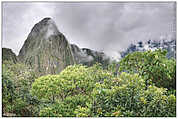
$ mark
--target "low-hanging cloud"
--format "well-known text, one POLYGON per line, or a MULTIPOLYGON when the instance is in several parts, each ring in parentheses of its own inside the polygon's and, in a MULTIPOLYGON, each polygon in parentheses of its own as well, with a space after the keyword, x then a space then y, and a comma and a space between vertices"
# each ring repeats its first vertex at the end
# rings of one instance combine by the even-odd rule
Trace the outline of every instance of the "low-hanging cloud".
POLYGON ((149 3, 143 2, 145 3, 128 2, 124 3, 116 2, 73 2, 69 3, 65 2, 32 2, 24 3, 18 2, 14 3, 8 2, 4 2, 2 6, 3 8, 3 47, 7 47, 12 49, 17 54, 22 46, 34 24, 38 22, 45 17, 51 17, 55 21, 58 28, 60 32, 61 32, 66 36, 70 43, 73 43, 77 45, 82 48, 83 47, 89 48, 94 50, 103 51, 110 55, 114 55, 116 57, 119 57, 119 55, 117 56, 117 52, 126 48, 129 44, 140 40, 157 39, 161 36, 168 35, 175 37, 176 31, 175 32, 176 12, 176 3, 174 2, 152 3, 154 2, 149 3))

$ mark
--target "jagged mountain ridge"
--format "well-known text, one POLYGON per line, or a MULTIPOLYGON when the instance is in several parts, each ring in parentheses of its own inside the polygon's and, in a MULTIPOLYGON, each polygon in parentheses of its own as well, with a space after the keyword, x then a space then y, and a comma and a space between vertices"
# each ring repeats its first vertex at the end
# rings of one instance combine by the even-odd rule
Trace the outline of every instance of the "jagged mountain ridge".
POLYGON ((76 64, 74 63, 81 64, 82 64, 90 66, 97 62, 101 63, 101 64, 105 65, 109 63, 109 57, 106 57, 105 53, 95 51, 85 48, 80 48, 76 45, 72 44, 70 44, 63 34, 59 31, 54 21, 50 18, 44 18, 44 19, 39 22, 39 23, 35 24, 30 33, 25 41, 23 46, 20 51, 18 57, 20 61, 34 68, 39 72, 43 72, 46 74, 54 74, 58 73, 63 70, 66 66, 76 64))
POLYGON ((137 51, 144 51, 151 50, 153 51, 157 49, 162 49, 167 50, 167 57, 170 58, 176 58, 176 40, 174 39, 169 40, 165 39, 163 40, 148 40, 148 41, 144 43, 141 41, 140 41, 135 44, 130 44, 128 48, 124 51, 123 51, 120 53, 122 58, 126 56, 127 54, 137 51))
POLYGON ((110 58, 103 53, 105 52, 100 52, 96 51, 86 48, 80 48, 76 45, 75 44, 71 44, 71 48, 75 59, 78 64, 83 64, 89 66, 91 66, 97 62, 102 64, 102 66, 105 66, 109 64, 110 60, 110 58))
MULTIPOLYGON (((39 22, 40 23, 35 24, 24 43, 24 44, 19 53, 18 57, 15 58, 19 60, 19 61, 31 66, 33 68, 40 72, 43 72, 43 74, 56 74, 63 70, 66 66, 75 64, 83 64, 89 66, 93 65, 97 62, 101 63, 103 66, 107 66, 110 62, 111 58, 107 57, 105 53, 96 51, 86 48, 80 48, 76 45, 74 44, 70 44, 65 37, 58 29, 54 21, 50 18, 44 18, 44 19, 39 22)), ((173 39, 168 41, 166 40, 158 41, 154 41, 150 40, 145 43, 141 42, 141 41, 136 44, 132 44, 124 51, 120 53, 122 58, 129 53, 136 51, 140 51, 153 50, 158 49, 156 48, 167 49, 168 51, 168 58, 174 57, 175 59, 176 55, 176 40, 173 39)), ((5 53, 2 54, 5 55, 5 53)))

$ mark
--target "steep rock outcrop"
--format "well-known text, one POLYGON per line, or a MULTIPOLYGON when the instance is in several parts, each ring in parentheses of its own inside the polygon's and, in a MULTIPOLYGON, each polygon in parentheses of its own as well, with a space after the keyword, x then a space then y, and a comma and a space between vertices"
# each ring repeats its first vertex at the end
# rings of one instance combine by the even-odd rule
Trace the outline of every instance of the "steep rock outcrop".
POLYGON ((42 20, 33 27, 24 44, 19 53, 18 57, 20 61, 25 63, 25 64, 29 65, 33 68, 39 72, 41 72, 44 74, 54 74, 58 73, 63 70, 66 66, 74 64, 75 62, 71 49, 71 47, 64 35, 58 31, 57 26, 56 26, 54 21, 50 18, 45 18, 42 20))

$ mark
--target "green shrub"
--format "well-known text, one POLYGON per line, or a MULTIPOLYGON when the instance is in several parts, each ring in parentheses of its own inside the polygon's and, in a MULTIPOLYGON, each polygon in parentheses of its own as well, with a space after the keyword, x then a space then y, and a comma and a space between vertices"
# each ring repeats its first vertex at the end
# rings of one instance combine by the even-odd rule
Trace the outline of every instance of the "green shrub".
POLYGON ((92 67, 87 68, 89 67, 78 65, 69 66, 62 71, 59 75, 51 75, 43 76, 35 80, 35 81, 32 85, 31 93, 39 99, 45 101, 51 105, 51 101, 53 103, 51 107, 49 108, 44 107, 40 112, 40 116, 44 116, 46 111, 43 110, 45 110, 54 110, 58 112, 57 114, 59 114, 66 117, 67 116, 73 116, 71 117, 77 116, 75 115, 81 116, 81 114, 76 114, 78 106, 85 107, 86 107, 86 103, 91 101, 91 93, 94 87, 96 82, 101 82, 105 80, 103 79, 108 79, 113 76, 112 75, 106 71, 102 69, 101 65, 97 64, 92 67), (53 105, 58 105, 58 107, 57 107, 53 105), (61 101, 60 102, 60 103, 57 102, 61 101))
POLYGON ((166 95, 167 91, 166 89, 162 88, 158 88, 154 86, 149 86, 147 90, 145 90, 143 96, 140 100, 142 102, 141 105, 142 109, 141 113, 142 112, 141 116, 164 117, 172 117, 176 116, 176 100, 175 96, 171 94, 172 95, 166 95))
POLYGON ((111 84, 109 88, 108 83, 107 81, 103 83, 96 83, 96 86, 93 91, 92 94, 94 101, 95 102, 91 103, 93 108, 90 109, 94 115, 95 116, 103 117, 104 116, 117 116, 122 117, 122 116, 126 117, 130 116, 137 117, 135 116, 151 117, 153 116, 158 117, 162 116, 167 117, 172 116, 176 116, 176 111, 175 109, 176 105, 175 100, 175 96, 173 95, 167 95, 167 90, 162 88, 158 88, 154 86, 149 86, 146 90, 145 80, 141 78, 138 74, 134 74, 132 75, 125 73, 121 73, 121 74, 118 78, 114 78, 109 81, 115 83, 111 84), (172 101, 168 101, 169 98, 170 100, 170 96, 171 96, 172 101))
POLYGON ((3 68, 2 73, 2 101, 3 113, 8 112, 13 112, 13 106, 15 95, 16 97, 15 93, 14 80, 11 79, 14 77, 13 71, 12 73, 3 63, 2 68, 3 68))
POLYGON ((92 91, 94 83, 95 82, 91 75, 89 75, 88 68, 86 66, 78 65, 72 65, 74 66, 69 66, 66 68, 59 74, 61 79, 63 79, 65 82, 65 84, 63 84, 64 89, 63 90, 65 97, 74 95, 83 94, 88 94, 92 91))
POLYGON ((167 59, 166 56, 166 51, 157 50, 155 51, 135 52, 127 55, 127 56, 120 61, 120 67, 119 71, 125 71, 131 73, 139 73, 145 80, 146 78, 146 85, 153 83, 157 86, 160 87, 168 88, 169 89, 174 88, 175 90, 176 86, 176 63, 175 59, 167 59), (150 81, 152 82, 149 82, 150 81))
POLYGON ((76 115, 75 111, 78 107, 79 106, 86 106, 86 101, 87 103, 90 99, 89 96, 85 95, 77 95, 73 96, 70 96, 66 97, 63 101, 59 101, 59 100, 52 104, 48 107, 44 107, 44 108, 40 110, 40 116, 46 116, 44 117, 50 116, 55 117, 59 115, 61 115, 63 117, 76 117, 76 115))
POLYGON ((32 87, 31 94, 37 97, 38 99, 47 100, 55 101, 55 99, 58 95, 58 94, 62 93, 62 91, 60 85, 62 85, 62 79, 61 81, 58 75, 46 75, 48 76, 43 76, 35 80, 35 81, 32 85, 32 87))
POLYGON ((109 117, 151 117, 155 116, 156 117, 172 117, 176 116, 176 100, 175 96, 169 93, 166 88, 159 88, 155 86, 151 85, 146 85, 146 79, 138 74, 131 74, 123 72, 117 76, 113 76, 112 72, 105 70, 104 71, 98 63, 92 67, 87 67, 80 65, 69 66, 65 69, 58 75, 49 75, 41 77, 35 80, 32 86, 32 90, 31 91, 33 96, 37 96, 41 100, 45 101, 45 104, 41 106, 39 116, 51 117, 56 117, 60 116, 65 117, 109 117))
POLYGON ((17 116, 34 116, 36 113, 37 112, 35 108, 36 108, 36 101, 37 101, 29 92, 31 88, 31 85, 34 80, 37 76, 33 70, 22 64, 18 63, 14 64, 14 63, 8 61, 4 61, 3 63, 2 72, 2 85, 3 103, 3 113, 12 113, 16 115, 17 116))

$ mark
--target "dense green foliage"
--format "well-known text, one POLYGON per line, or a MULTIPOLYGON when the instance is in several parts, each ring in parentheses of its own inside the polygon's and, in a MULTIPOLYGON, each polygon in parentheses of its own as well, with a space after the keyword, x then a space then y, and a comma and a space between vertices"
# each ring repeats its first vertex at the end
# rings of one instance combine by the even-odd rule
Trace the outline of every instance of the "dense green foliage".
POLYGON ((3 103, 2 101, 3 110, 3 114, 7 113, 5 112, 11 113, 15 113, 17 117, 18 116, 28 116, 33 115, 36 113, 34 109, 35 108, 36 101, 30 93, 31 85, 37 76, 34 71, 33 71, 24 65, 22 64, 16 63, 18 64, 13 64, 12 62, 6 61, 3 63, 2 70, 2 87, 3 85, 2 91, 2 95, 3 103))
POLYGON ((97 84, 96 88, 93 91, 93 97, 95 102, 93 106, 94 106, 93 111, 94 115, 101 116, 131 116, 145 116, 143 117, 150 116, 172 116, 176 114, 175 107, 176 101, 175 96, 172 95, 168 96, 166 94, 166 89, 160 88, 158 88, 154 86, 149 86, 148 89, 145 89, 145 80, 141 78, 138 74, 131 75, 126 73, 120 73, 122 74, 118 77, 111 80, 109 81, 114 82, 108 85, 108 81, 106 81, 102 84, 97 84), (166 101, 170 99, 171 97, 171 99, 170 103, 166 101), (173 109, 170 109, 170 106, 171 104, 173 109))
POLYGON ((176 70, 175 68, 176 64, 174 59, 168 60, 165 56, 167 52, 159 50, 157 51, 136 52, 128 55, 119 62, 114 62, 103 69, 102 65, 96 64, 90 67, 79 65, 71 65, 67 67, 61 72, 55 75, 47 75, 39 77, 36 72, 21 64, 14 64, 6 61, 3 65, 2 79, 3 83, 3 113, 13 113, 17 116, 31 116, 54 117, 176 117, 176 111, 175 82, 176 79, 175 74, 176 70), (118 63, 120 64, 119 73, 118 70, 118 63))
POLYGON ((120 71, 126 71, 130 73, 139 73, 143 78, 147 80, 146 84, 147 83, 153 83, 157 86, 160 87, 164 87, 169 89, 173 88, 174 90, 176 87, 176 63, 175 59, 170 59, 166 58, 166 51, 164 51, 158 50, 154 51, 136 52, 129 54, 124 58, 120 61, 120 71))

